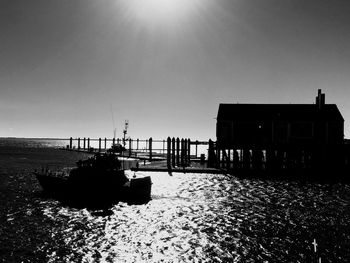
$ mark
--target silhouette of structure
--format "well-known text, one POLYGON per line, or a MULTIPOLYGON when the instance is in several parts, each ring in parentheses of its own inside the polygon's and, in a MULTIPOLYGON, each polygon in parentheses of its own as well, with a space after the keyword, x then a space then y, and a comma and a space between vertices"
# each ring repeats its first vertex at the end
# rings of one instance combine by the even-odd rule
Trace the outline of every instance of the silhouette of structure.
POLYGON ((325 104, 325 96, 319 89, 315 104, 220 104, 217 117, 217 135, 216 156, 219 166, 235 169, 285 169, 330 167, 343 164, 344 160, 344 120, 336 104, 325 104))

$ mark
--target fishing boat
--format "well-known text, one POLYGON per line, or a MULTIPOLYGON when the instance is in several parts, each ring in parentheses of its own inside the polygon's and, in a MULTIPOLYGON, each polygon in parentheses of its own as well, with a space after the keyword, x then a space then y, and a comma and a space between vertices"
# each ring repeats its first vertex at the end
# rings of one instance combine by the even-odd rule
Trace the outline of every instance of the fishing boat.
POLYGON ((77 167, 73 169, 65 176, 55 174, 49 171, 34 172, 43 190, 44 194, 68 201, 77 201, 81 203, 92 203, 105 202, 109 203, 121 201, 132 203, 143 203, 148 202, 151 198, 151 186, 152 184, 150 176, 142 176, 134 174, 130 179, 125 173, 120 161, 114 153, 109 153, 101 154, 97 153, 92 157, 86 160, 81 160, 77 162, 77 167))

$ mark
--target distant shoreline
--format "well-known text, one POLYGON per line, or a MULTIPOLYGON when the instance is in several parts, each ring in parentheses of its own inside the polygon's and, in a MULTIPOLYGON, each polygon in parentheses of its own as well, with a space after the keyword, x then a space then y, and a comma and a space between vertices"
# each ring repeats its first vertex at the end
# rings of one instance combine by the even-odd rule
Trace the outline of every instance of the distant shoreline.
POLYGON ((71 138, 51 138, 45 137, 47 138, 43 137, 0 137, 0 139, 21 139, 32 140, 30 139, 35 140, 68 140, 71 138))

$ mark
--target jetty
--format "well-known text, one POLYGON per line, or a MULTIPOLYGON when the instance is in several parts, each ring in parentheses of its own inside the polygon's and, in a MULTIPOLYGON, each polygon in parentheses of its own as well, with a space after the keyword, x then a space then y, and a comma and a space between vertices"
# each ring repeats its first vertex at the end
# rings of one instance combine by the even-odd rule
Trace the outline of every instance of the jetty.
POLYGON ((336 173, 346 177, 350 170, 350 140, 344 139, 344 120, 336 104, 325 104, 325 95, 319 89, 315 104, 220 104, 218 109, 216 129, 216 140, 200 141, 187 138, 171 137, 162 140, 125 138, 126 128, 124 132, 124 138, 109 139, 105 138, 92 139, 88 138, 70 138, 69 143, 65 149, 90 153, 105 152, 113 145, 123 145, 127 150, 118 156, 136 160, 133 171, 156 171, 206 173, 222 173, 264 176, 307 176, 312 175, 320 178, 325 173, 332 174, 336 173))

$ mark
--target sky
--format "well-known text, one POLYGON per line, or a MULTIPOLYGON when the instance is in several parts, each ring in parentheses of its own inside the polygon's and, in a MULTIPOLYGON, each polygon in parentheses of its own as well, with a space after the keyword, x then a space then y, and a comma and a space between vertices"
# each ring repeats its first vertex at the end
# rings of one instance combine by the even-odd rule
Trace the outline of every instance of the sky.
POLYGON ((345 0, 136 0, 0 0, 0 137, 45 137, 62 138, 73 137, 112 138, 114 129, 121 138, 125 120, 129 121, 128 137, 144 139, 148 138, 161 139, 171 136, 202 140, 215 139, 215 128, 217 111, 220 103, 314 103, 318 88, 326 94, 326 103, 336 103, 345 120, 345 137, 350 138, 350 2, 345 0))

